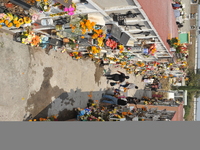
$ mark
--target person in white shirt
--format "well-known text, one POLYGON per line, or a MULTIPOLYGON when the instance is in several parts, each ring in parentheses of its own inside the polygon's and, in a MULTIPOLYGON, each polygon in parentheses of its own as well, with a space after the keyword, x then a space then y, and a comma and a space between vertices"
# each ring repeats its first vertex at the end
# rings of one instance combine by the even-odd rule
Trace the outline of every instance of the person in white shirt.
POLYGON ((138 85, 137 87, 134 83, 125 82, 127 83, 123 85, 121 84, 120 83, 120 87, 123 87, 127 89, 135 89, 133 88, 138 89, 138 85))

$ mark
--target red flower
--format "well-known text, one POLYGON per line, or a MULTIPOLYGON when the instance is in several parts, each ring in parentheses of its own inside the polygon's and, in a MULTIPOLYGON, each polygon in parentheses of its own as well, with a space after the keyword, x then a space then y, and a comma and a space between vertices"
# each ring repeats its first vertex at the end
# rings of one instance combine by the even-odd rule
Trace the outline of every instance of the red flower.
POLYGON ((73 57, 75 55, 72 53, 68 54, 73 57))
POLYGON ((109 39, 106 41, 106 45, 109 47, 113 49, 117 48, 117 42, 113 41, 115 40, 109 39))

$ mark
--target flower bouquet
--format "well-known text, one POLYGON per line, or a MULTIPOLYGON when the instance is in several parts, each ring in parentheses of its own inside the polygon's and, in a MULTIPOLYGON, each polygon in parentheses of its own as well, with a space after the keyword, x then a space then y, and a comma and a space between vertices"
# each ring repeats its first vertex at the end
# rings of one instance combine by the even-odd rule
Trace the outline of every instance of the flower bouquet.
POLYGON ((29 17, 24 17, 20 18, 16 15, 11 14, 13 13, 8 13, 4 14, 4 13, 0 15, 0 24, 3 25, 4 25, 9 28, 15 26, 13 27, 19 28, 21 25, 30 23, 31 22, 31 18, 29 17))
POLYGON ((68 15, 71 15, 69 16, 74 15, 75 10, 76 12, 76 7, 75 3, 73 3, 68 7, 70 8, 66 7, 62 10, 65 12, 68 12, 68 15))
POLYGON ((152 44, 148 50, 150 55, 154 55, 157 51, 156 46, 155 44, 152 44))
POLYGON ((106 46, 107 46, 113 49, 117 48, 117 42, 109 38, 108 39, 106 42, 106 46))
POLYGON ((122 45, 118 45, 118 48, 120 51, 121 54, 124 50, 124 46, 122 45))
POLYGON ((77 59, 81 59, 82 57, 82 53, 80 52, 72 52, 68 54, 73 58, 77 59))
POLYGON ((144 67, 145 65, 145 63, 140 61, 139 61, 135 64, 140 67, 144 67))
POLYGON ((101 52, 101 49, 98 47, 94 46, 91 46, 87 47, 87 49, 88 50, 90 54, 97 54, 101 52))
POLYGON ((70 22, 70 25, 72 32, 79 35, 83 35, 87 33, 88 32, 93 31, 95 24, 95 22, 91 22, 91 21, 87 19, 87 16, 82 16, 84 17, 80 17, 72 18, 70 22))
POLYGON ((181 53, 187 55, 188 55, 188 50, 186 46, 182 44, 183 45, 179 45, 176 49, 176 53, 181 53))
POLYGON ((92 38, 93 39, 97 39, 98 45, 99 46, 101 47, 104 46, 104 40, 106 36, 106 34, 104 34, 102 29, 93 29, 92 38))
POLYGON ((35 34, 35 33, 31 31, 32 32, 23 32, 21 35, 23 45, 24 44, 30 45, 29 44, 32 46, 37 46, 35 47, 39 46, 39 44, 43 41, 39 38, 41 37, 35 34))
POLYGON ((35 0, 37 1, 37 5, 43 10, 41 11, 48 12, 50 10, 50 6, 52 2, 51 0, 35 0))
POLYGON ((180 42, 181 41, 177 38, 179 37, 175 37, 175 38, 168 39, 167 42, 170 46, 170 47, 174 47, 175 48, 179 46, 180 42))
POLYGON ((74 15, 74 13, 76 10, 76 5, 77 4, 73 3, 68 7, 66 7, 59 3, 55 3, 55 4, 51 6, 55 7, 59 7, 62 11, 63 9, 63 12, 52 14, 49 15, 52 17, 66 15, 70 15, 70 16, 74 15))

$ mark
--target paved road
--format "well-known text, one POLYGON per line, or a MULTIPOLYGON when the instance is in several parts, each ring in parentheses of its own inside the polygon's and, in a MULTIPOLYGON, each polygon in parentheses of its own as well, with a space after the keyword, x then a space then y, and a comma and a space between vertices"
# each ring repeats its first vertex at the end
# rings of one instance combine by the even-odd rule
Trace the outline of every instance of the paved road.
MULTIPOLYGON (((0 94, 0 121, 21 121, 27 118, 31 113, 33 117, 38 118, 58 114, 61 121, 72 117, 73 113, 72 109, 75 107, 85 107, 91 91, 92 91, 93 99, 98 100, 100 99, 102 94, 107 87, 110 87, 105 77, 101 76, 102 72, 102 68, 98 69, 91 60, 81 60, 75 61, 66 53, 51 51, 49 56, 41 48, 32 48, 17 42, 13 42, 11 34, 0 33, 0 44, 1 42, 0 53, 1 58, 0 61, 0 94)), ((140 88, 136 93, 136 90, 130 90, 129 95, 134 95, 140 97, 143 95, 143 90, 144 85, 141 81, 141 77, 136 77, 132 75, 129 80, 129 81, 137 84, 140 88)), ((122 71, 122 69, 111 66, 111 73, 116 73, 117 69, 122 71)))

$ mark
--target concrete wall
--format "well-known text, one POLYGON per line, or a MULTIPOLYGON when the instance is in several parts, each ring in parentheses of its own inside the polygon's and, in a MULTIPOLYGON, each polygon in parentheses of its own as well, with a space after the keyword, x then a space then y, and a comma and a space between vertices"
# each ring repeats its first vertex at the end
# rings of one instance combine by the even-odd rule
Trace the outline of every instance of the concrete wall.
MULTIPOLYGON (((148 109, 153 108, 157 108, 158 110, 162 110, 166 109, 168 111, 176 111, 176 112, 172 120, 173 121, 183 121, 183 116, 184 118, 183 113, 183 105, 182 104, 178 106, 180 107, 165 106, 151 105, 137 105, 138 108, 147 107, 148 109)), ((130 104, 130 106, 136 106, 134 104, 130 104)))

